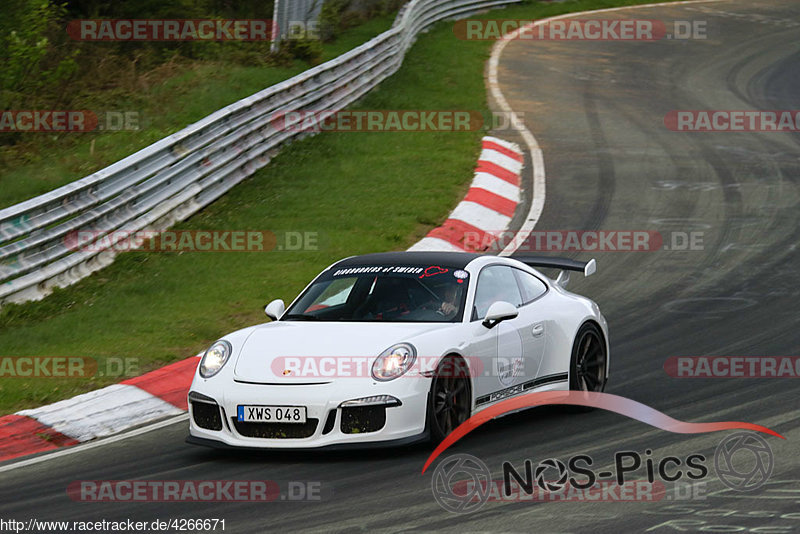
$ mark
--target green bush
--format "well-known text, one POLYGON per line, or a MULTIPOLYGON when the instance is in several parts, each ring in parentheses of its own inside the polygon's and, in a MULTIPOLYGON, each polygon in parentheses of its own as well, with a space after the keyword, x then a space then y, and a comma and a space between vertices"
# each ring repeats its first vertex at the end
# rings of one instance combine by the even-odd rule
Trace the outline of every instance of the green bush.
MULTIPOLYGON (((190 62, 181 60, 220 61, 248 66, 272 65, 269 42, 199 42, 85 42, 74 40, 65 30, 69 21, 81 19, 127 19, 272 18, 273 0, 244 0, 231 3, 214 0, 177 0, 170 2, 151 0, 132 0, 125 2, 109 2, 98 0, 69 0, 63 4, 58 0, 2 0, 0 30, 0 110, 39 109, 68 109, 75 106, 85 106, 89 98, 95 105, 99 101, 112 100, 115 92, 136 93, 174 72, 176 66, 190 62)), ((0 136, 0 162, 11 154, 7 149, 31 138, 18 133, 7 133, 0 136)), ((297 51, 298 56, 312 58, 320 56, 316 47, 300 44, 297 51)))
POLYGON ((349 4, 351 0, 325 0, 319 16, 319 27, 320 37, 323 41, 328 42, 333 41, 340 30, 340 25, 341 13, 349 4))
POLYGON ((283 46, 291 57, 305 61, 313 65, 318 64, 321 60, 324 49, 321 41, 316 39, 303 38, 301 39, 290 39, 284 42, 283 46))
POLYGON ((404 4, 406 0, 325 0, 319 18, 320 38, 326 42, 334 41, 339 32, 358 25, 370 19, 396 11, 404 4))
POLYGON ((64 51, 61 46, 56 46, 52 37, 60 28, 60 21, 65 12, 64 6, 52 4, 49 0, 5 0, 4 12, 0 20, 0 63, 3 67, 0 71, 0 109, 10 109, 23 106, 30 107, 37 105, 43 93, 52 88, 57 87, 74 75, 78 67, 76 60, 80 50, 64 51))

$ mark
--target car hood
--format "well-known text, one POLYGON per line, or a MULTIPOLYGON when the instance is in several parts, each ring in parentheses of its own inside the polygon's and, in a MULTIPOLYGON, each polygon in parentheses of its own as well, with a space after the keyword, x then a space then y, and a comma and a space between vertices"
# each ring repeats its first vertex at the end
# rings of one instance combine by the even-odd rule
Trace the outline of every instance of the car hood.
POLYGON ((304 364, 311 360, 320 367, 323 358, 342 358, 351 357, 358 361, 369 357, 366 373, 368 377, 372 360, 382 352, 396 343, 403 342, 430 331, 450 327, 451 323, 408 323, 349 323, 331 322, 277 321, 254 328, 244 342, 235 364, 234 380, 257 383, 320 383, 331 382, 338 374, 333 372, 306 373, 299 377, 283 374, 286 367, 296 366, 298 359, 304 364))

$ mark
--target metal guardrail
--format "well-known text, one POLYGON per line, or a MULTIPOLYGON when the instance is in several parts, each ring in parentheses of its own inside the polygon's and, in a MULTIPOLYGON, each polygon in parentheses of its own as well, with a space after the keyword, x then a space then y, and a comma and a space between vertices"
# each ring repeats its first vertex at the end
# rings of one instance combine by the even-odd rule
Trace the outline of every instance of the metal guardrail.
POLYGON ((55 287, 64 287, 109 264, 117 253, 112 248, 98 251, 91 247, 76 250, 68 245, 68 237, 77 230, 94 232, 97 240, 107 240, 116 231, 161 230, 190 216, 216 199, 269 162, 283 144, 310 133, 290 128, 274 128, 272 122, 281 111, 306 111, 325 112, 345 108, 397 71, 418 34, 437 21, 463 17, 478 11, 515 3, 521 0, 412 0, 399 13, 391 29, 338 57, 223 108, 193 124, 91 175, 19 204, 0 210, 0 304, 41 299, 55 287))

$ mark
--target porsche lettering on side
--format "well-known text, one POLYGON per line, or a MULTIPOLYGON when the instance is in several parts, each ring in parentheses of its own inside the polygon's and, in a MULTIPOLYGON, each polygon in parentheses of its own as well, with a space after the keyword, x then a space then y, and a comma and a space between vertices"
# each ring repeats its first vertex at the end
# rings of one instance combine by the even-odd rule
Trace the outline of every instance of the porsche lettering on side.
POLYGON ((282 300, 272 301, 265 309, 272 322, 249 327, 222 337, 204 353, 188 395, 190 414, 189 443, 212 446, 260 448, 308 448, 395 445, 424 440, 440 441, 468 417, 504 399, 533 391, 568 390, 602 391, 609 376, 608 326, 595 302, 565 290, 571 270, 592 274, 596 263, 549 257, 504 257, 452 252, 395 252, 345 258, 326 269, 312 281, 286 310, 282 300), (537 268, 559 269, 556 280, 544 275, 537 268))

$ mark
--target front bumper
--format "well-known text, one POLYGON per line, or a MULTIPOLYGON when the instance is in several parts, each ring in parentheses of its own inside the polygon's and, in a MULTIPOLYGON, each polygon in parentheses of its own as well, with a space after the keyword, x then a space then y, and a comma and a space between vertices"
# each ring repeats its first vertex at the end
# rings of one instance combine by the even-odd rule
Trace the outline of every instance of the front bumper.
POLYGON ((189 443, 221 447, 271 449, 310 449, 348 447, 369 444, 397 445, 422 440, 427 437, 425 423, 430 381, 419 377, 408 379, 401 377, 389 383, 378 383, 372 380, 351 379, 321 384, 287 385, 234 383, 223 389, 216 388, 211 380, 196 378, 189 393, 189 410, 190 416, 189 443), (307 424, 277 423, 243 423, 236 420, 238 405, 306 406, 307 412, 307 424), (377 395, 388 395, 402 402, 399 406, 375 406, 365 410, 339 406, 344 402, 377 395))
MULTIPOLYGON (((385 448, 409 446, 417 443, 426 442, 430 439, 430 434, 427 430, 418 435, 404 438, 383 441, 363 442, 352 442, 340 443, 315 447, 311 450, 335 451, 340 450, 352 450, 385 448)), ((184 442, 194 445, 217 449, 230 450, 250 450, 255 451, 282 450, 286 448, 272 448, 264 446, 258 447, 233 446, 217 440, 195 437, 190 434, 184 442)), ((302 447, 295 447, 301 450, 302 447)))

